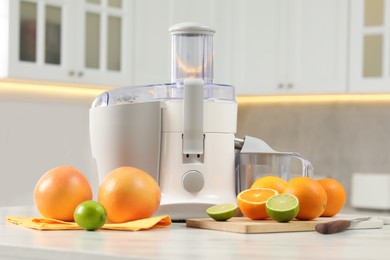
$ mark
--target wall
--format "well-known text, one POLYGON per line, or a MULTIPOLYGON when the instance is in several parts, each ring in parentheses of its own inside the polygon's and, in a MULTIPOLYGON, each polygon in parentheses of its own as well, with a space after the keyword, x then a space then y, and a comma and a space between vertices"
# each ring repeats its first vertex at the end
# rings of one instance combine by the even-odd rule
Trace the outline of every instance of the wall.
POLYGON ((347 188, 348 198, 350 197, 351 177, 354 172, 374 173, 390 173, 390 102, 336 102, 302 103, 286 102, 258 104, 240 104, 238 111, 238 136, 250 135, 262 139, 277 151, 296 151, 308 158, 313 163, 315 176, 320 177, 329 176, 337 179, 347 188))
POLYGON ((96 167, 91 155, 89 139, 88 118, 88 111, 95 94, 78 94, 63 92, 41 91, 33 91, 34 86, 30 86, 30 90, 24 90, 0 87, 0 175, 2 179, 0 183, 0 206, 23 205, 33 205, 33 193, 34 187, 40 176, 50 169, 62 165, 71 165, 83 172, 89 180, 93 188, 95 197, 98 183, 96 172, 96 167))

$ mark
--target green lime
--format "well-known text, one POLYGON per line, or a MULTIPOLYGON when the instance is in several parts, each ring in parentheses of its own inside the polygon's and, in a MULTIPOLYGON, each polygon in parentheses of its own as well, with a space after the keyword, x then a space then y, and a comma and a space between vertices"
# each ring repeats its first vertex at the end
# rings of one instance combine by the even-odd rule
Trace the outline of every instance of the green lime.
POLYGON ((271 197, 267 200, 266 205, 266 211, 269 216, 270 217, 275 220, 279 222, 288 222, 296 217, 299 211, 299 203, 298 199, 294 195, 288 194, 279 194, 271 197))
POLYGON ((237 205, 230 203, 226 203, 228 204, 222 204, 216 205, 211 207, 206 210, 207 214, 212 218, 217 221, 225 221, 229 219, 235 215, 237 211, 237 205))
POLYGON ((79 204, 75 210, 74 214, 74 218, 77 224, 81 227, 86 230, 91 231, 101 228, 105 223, 107 218, 107 214, 106 210, 103 205, 95 201, 89 200, 79 204))

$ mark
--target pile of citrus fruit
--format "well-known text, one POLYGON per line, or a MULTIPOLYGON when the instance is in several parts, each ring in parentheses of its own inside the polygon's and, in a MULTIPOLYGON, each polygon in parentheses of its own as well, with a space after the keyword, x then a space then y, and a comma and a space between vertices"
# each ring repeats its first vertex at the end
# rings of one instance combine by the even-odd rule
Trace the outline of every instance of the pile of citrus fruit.
POLYGON ((287 182, 279 177, 271 176, 266 176, 256 180, 250 188, 239 193, 237 197, 237 202, 242 213, 250 219, 262 219, 271 218, 280 222, 287 222, 295 218, 299 220, 311 220, 321 216, 326 217, 330 217, 335 215, 341 211, 346 201, 346 192, 343 186, 336 179, 328 178, 317 180, 307 177, 296 177, 287 182))
MULTIPOLYGON (((254 220, 261 220, 271 218, 279 222, 288 222, 293 219, 304 220, 311 220, 321 216, 326 217, 330 217, 335 215, 341 211, 346 201, 346 192, 343 186, 336 179, 328 178, 317 180, 306 177, 300 177, 294 178, 287 182, 283 179, 275 176, 266 176, 258 179, 254 182, 250 189, 244 190, 237 195, 237 204, 242 213, 247 217, 254 220)), ((218 221, 225 221, 236 214, 237 206, 234 204, 222 204, 211 207, 207 211, 209 216, 218 221)))
POLYGON ((83 228, 87 230, 95 230, 103 226, 107 219, 113 223, 121 223, 151 217, 158 208, 160 204, 161 194, 160 189, 156 181, 147 173, 137 168, 131 167, 120 167, 110 172, 103 181, 99 188, 98 198, 98 202, 92 200, 92 189, 87 179, 81 172, 70 166, 60 166, 50 170, 41 176, 34 189, 34 200, 36 207, 43 217, 65 221, 75 221, 83 228))

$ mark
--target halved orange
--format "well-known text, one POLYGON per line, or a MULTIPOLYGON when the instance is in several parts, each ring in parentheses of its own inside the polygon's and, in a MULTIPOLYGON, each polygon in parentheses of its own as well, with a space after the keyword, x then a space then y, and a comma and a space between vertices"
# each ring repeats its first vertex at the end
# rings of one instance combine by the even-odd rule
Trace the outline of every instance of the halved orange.
POLYGON ((272 196, 279 194, 280 193, 276 190, 268 188, 255 188, 253 189, 248 189, 243 191, 237 195, 237 202, 240 209, 243 214, 247 217, 253 220, 258 220, 265 219, 269 217, 266 211, 266 201, 272 196))

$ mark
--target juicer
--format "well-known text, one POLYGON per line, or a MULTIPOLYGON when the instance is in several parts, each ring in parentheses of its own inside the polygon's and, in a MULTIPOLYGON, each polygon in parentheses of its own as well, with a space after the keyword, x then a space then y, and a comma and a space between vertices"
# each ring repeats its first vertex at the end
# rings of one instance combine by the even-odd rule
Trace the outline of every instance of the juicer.
POLYGON ((119 87, 103 93, 95 99, 90 110, 90 133, 92 154, 96 161, 100 183, 111 170, 123 166, 133 166, 148 172, 159 184, 162 194, 160 208, 156 214, 169 214, 173 220, 181 220, 189 218, 206 217, 206 209, 212 205, 236 201, 235 140, 237 117, 237 104, 235 98, 235 90, 233 86, 213 83, 213 36, 215 32, 212 28, 192 23, 183 23, 171 27, 170 32, 172 36, 171 83, 142 86, 119 87))

